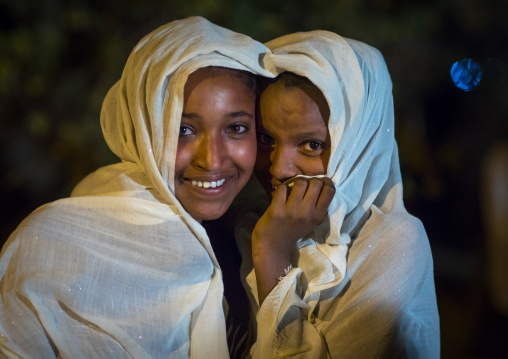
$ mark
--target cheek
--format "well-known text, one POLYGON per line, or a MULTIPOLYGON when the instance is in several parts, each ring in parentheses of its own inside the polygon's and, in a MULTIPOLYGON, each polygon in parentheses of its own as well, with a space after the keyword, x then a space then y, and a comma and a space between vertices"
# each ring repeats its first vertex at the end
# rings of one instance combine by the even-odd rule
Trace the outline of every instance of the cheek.
POLYGON ((255 136, 250 136, 244 140, 232 142, 229 147, 229 152, 234 159, 235 163, 241 168, 245 171, 251 173, 254 167, 256 160, 257 145, 257 141, 255 136))
POLYGON ((299 169, 301 173, 312 176, 317 175, 322 175, 326 173, 327 167, 327 159, 325 163, 325 157, 321 156, 315 157, 304 157, 302 156, 296 165, 299 169))
POLYGON ((193 147, 188 144, 184 143, 179 143, 177 147, 177 151, 175 159, 175 176, 176 176, 180 173, 185 170, 186 167, 190 164, 192 156, 192 148, 193 147))

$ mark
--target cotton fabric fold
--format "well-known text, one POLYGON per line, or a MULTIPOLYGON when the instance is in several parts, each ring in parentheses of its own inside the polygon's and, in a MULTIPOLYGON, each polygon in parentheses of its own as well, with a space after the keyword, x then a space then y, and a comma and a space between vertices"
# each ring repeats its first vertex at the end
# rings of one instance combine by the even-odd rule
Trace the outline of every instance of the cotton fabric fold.
POLYGON ((259 60, 269 49, 248 37, 217 26, 202 18, 192 17, 162 26, 142 39, 129 57, 121 78, 110 90, 103 104, 101 122, 106 142, 122 162, 98 170, 87 177, 74 190, 71 198, 59 200, 39 208, 21 223, 3 248, 0 261, 0 353, 9 358, 91 358, 228 358, 221 272, 204 228, 186 212, 174 195, 174 167, 183 103, 184 85, 189 74, 201 67, 218 66, 247 71, 266 76, 273 76, 261 67, 259 60))

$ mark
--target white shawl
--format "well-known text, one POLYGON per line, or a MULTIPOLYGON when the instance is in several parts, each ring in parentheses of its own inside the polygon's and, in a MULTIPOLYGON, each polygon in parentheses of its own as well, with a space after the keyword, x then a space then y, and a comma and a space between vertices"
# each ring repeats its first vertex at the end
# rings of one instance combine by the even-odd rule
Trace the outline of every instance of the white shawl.
POLYGON ((250 256, 250 234, 257 219, 256 215, 247 215, 237 228, 237 241, 244 259, 242 270, 258 324, 257 341, 250 353, 255 358, 295 357, 302 358, 362 358, 385 357, 439 358, 439 325, 434 286, 432 257, 427 237, 421 222, 408 214, 403 205, 401 180, 396 142, 394 136, 394 118, 390 76, 380 52, 369 46, 323 30, 284 36, 266 44, 272 52, 263 57, 266 69, 279 73, 289 71, 307 77, 323 92, 331 111, 328 127, 332 143, 328 174, 335 184, 337 192, 329 209, 329 216, 312 234, 298 242, 298 250, 291 255, 293 268, 268 296, 259 309, 257 300, 256 281, 250 256))
POLYGON ((0 353, 9 358, 188 358, 227 358, 228 354, 223 306, 223 286, 219 267, 204 228, 187 214, 174 195, 174 166, 183 102, 183 88, 189 74, 198 68, 212 65, 244 70, 271 77, 260 65, 259 58, 268 51, 266 47, 248 37, 214 25, 201 18, 195 17, 173 22, 154 31, 141 40, 130 56, 120 81, 111 88, 104 102, 101 119, 104 135, 109 147, 123 162, 97 170, 77 186, 72 197, 54 202, 39 208, 21 223, 3 248, 0 261, 0 353))

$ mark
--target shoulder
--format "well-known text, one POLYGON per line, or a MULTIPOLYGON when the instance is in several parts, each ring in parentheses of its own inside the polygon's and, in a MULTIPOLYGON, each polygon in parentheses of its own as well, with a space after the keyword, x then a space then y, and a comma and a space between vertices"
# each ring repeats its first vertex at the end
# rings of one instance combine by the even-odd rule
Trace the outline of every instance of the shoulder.
POLYGON ((94 285, 103 285, 108 282, 111 288, 125 282, 125 278, 134 283, 143 283, 149 273, 157 273, 173 283, 185 283, 184 279, 192 272, 195 278, 206 281, 213 271, 213 265, 206 250, 180 218, 169 206, 135 198, 91 196, 62 199, 43 206, 35 211, 24 220, 13 233, 4 247, 0 259, 0 290, 25 290, 29 287, 36 293, 48 293, 52 290, 65 291, 72 283, 88 281, 94 285))
POLYGON ((434 308, 435 298, 433 265, 432 256, 428 239, 421 221, 406 212, 396 212, 384 213, 374 206, 371 216, 353 240, 349 251, 347 272, 346 276, 350 279, 349 298, 356 298, 361 297, 391 310, 395 313, 394 318, 404 313, 412 307, 421 303, 426 302, 425 306, 434 308))
POLYGON ((17 272, 31 268, 30 271, 42 270, 42 261, 46 264, 52 263, 52 253, 57 253, 63 250, 70 245, 71 233, 78 233, 78 227, 87 226, 86 211, 78 215, 76 208, 71 205, 72 199, 62 199, 44 205, 38 208, 24 219, 10 236, 3 248, 0 260, 1 276, 7 266, 15 268, 17 272))
POLYGON ((351 269, 350 274, 357 273, 362 273, 370 278, 391 278, 396 277, 404 281, 411 281, 418 277, 422 278, 433 272, 432 255, 427 235, 421 221, 405 211, 384 213, 379 208, 372 206, 372 213, 367 221, 354 238, 352 242, 348 259, 348 269, 351 269))
POLYGON ((421 249, 428 245, 428 238, 424 227, 421 221, 404 210, 385 212, 373 205, 371 208, 371 215, 359 233, 358 237, 366 237, 371 241, 380 241, 387 245, 405 250, 413 248, 421 249))
POLYGON ((57 270, 56 265, 72 267, 78 262, 89 263, 82 258, 101 257, 107 253, 117 257, 133 257, 139 255, 140 251, 157 248, 159 253, 170 248, 175 252, 184 253, 186 245, 192 247, 192 243, 184 243, 184 239, 192 235, 189 230, 172 207, 161 203, 136 198, 122 197, 85 196, 61 199, 42 206, 25 218, 11 235, 3 248, 0 260, 0 269, 6 266, 15 267, 19 270, 30 268, 37 270, 57 270))

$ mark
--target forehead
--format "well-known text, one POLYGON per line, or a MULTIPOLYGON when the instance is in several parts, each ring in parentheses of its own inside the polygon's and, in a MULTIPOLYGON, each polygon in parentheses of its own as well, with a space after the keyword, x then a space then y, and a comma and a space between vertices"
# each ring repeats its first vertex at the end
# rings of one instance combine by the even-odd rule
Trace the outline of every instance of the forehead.
POLYGON ((201 68, 200 68, 190 74, 187 79, 184 88, 184 96, 186 97, 198 86, 205 83, 209 86, 224 86, 233 88, 237 91, 244 93, 249 93, 254 99, 255 95, 255 89, 251 82, 256 82, 249 76, 252 76, 242 71, 233 69, 214 66, 210 66, 201 68))
POLYGON ((260 97, 260 125, 273 136, 287 136, 302 133, 316 132, 326 136, 328 132, 327 125, 330 112, 324 96, 318 88, 312 85, 308 85, 287 87, 279 81, 268 86, 263 92, 260 97))

